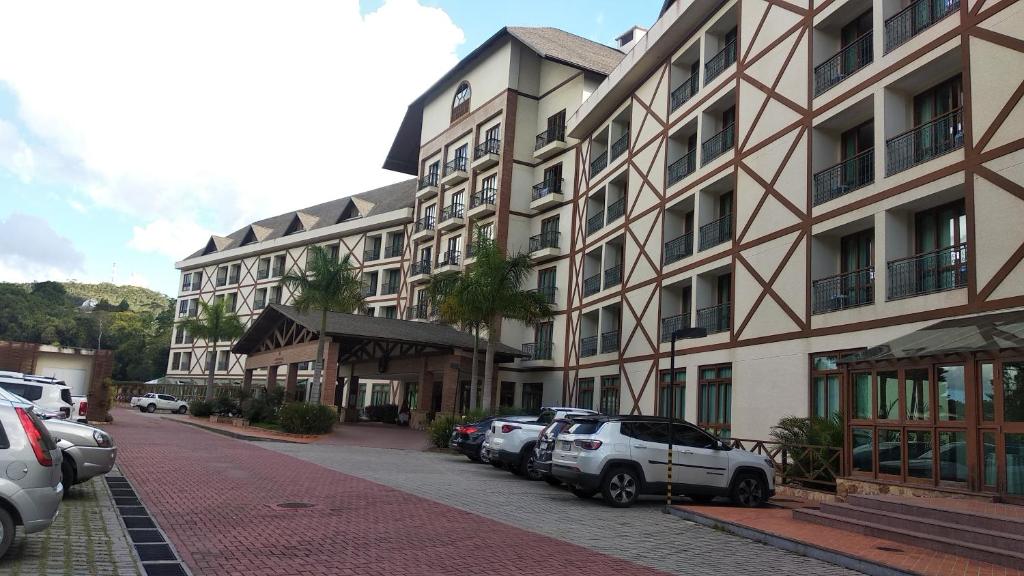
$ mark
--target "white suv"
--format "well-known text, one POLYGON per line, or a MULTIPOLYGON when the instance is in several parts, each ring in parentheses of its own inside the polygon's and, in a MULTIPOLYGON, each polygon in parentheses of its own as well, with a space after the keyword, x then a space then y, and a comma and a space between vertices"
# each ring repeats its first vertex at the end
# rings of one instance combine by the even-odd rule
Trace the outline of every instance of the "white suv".
MULTIPOLYGON (((635 416, 602 416, 593 418, 575 418, 571 427, 558 435, 551 462, 551 474, 569 486, 577 497, 589 498, 600 491, 608 504, 617 507, 631 506, 641 494, 665 494, 667 482, 668 418, 635 416)), ((739 449, 733 449, 715 437, 686 422, 676 422, 673 431, 673 471, 672 486, 674 495, 685 495, 699 502, 707 502, 717 496, 729 496, 738 505, 749 507, 758 506, 774 494, 774 468, 770 459, 739 449)))
POLYGON ((63 419, 70 418, 73 404, 70 388, 65 385, 38 382, 25 379, 7 376, 0 376, 0 386, 9 392, 30 401, 40 407, 49 412, 60 414, 63 419))

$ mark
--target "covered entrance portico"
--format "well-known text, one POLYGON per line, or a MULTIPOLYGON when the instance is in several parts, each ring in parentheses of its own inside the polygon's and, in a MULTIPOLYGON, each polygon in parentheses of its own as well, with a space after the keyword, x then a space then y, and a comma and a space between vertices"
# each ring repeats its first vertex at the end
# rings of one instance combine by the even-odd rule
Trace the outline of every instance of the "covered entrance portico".
MULTIPOLYGON (((293 397, 300 363, 315 361, 319 337, 325 338, 322 383, 318 397, 309 400, 337 407, 341 413, 353 414, 360 379, 397 383, 387 402, 410 408, 412 426, 422 426, 437 413, 455 413, 460 405, 458 398, 461 383, 468 385, 472 368, 473 336, 444 325, 333 312, 328 312, 325 333, 320 336, 320 312, 301 313, 291 306, 271 304, 253 323, 232 349, 236 353, 246 355, 243 387, 251 387, 256 369, 267 369, 267 389, 277 385, 278 373, 283 366, 286 370, 286 397, 293 397)), ((508 362, 521 355, 519 350, 498 344, 495 357, 496 362, 508 362)), ((483 347, 487 344, 481 341, 479 378, 483 375, 483 347)))

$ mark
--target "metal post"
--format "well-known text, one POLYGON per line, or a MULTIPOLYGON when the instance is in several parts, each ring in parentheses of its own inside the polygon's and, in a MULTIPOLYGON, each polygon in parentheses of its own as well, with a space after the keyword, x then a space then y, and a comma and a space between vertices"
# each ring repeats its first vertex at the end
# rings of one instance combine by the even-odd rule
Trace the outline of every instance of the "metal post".
POLYGON ((669 393, 669 409, 667 437, 668 442, 667 459, 666 507, 667 512, 672 504, 672 482, 673 460, 673 437, 674 415, 674 389, 675 367, 675 349, 678 331, 674 331, 672 335, 670 349, 670 369, 668 389, 669 393))

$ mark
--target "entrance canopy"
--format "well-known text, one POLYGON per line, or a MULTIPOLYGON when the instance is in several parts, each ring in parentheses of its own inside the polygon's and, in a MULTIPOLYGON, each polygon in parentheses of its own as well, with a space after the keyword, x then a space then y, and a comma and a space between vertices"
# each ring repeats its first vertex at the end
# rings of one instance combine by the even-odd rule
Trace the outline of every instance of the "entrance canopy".
POLYGON ((994 352, 1010 349, 1024 349, 1024 309, 941 321, 885 343, 841 358, 840 363, 873 362, 979 352, 994 352))

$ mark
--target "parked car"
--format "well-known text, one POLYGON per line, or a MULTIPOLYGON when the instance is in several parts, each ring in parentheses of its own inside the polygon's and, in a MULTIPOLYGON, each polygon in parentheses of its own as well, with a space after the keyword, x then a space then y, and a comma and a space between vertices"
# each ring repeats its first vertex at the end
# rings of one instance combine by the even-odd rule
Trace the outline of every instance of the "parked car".
POLYGON ((59 420, 43 420, 44 425, 63 454, 62 470, 62 482, 66 490, 72 486, 86 481, 96 476, 105 474, 113 468, 116 458, 117 450, 110 435, 104 431, 97 428, 77 423, 59 420))
POLYGON ((4 439, 0 447, 0 469, 6 473, 0 477, 0 557, 4 556, 14 540, 17 526, 21 526, 25 533, 39 532, 50 526, 56 517, 63 492, 61 477, 62 453, 30 405, 0 398, 0 436, 4 439))
POLYGON ((558 419, 554 421, 542 430, 539 436, 534 449, 535 468, 544 480, 550 484, 559 486, 562 482, 551 474, 551 459, 558 434, 570 426, 572 421, 571 417, 558 419))
MULTIPOLYGON (((72 406, 70 419, 82 423, 87 423, 87 414, 88 406, 87 397, 85 396, 71 394, 71 402, 72 406)), ((62 386, 66 386, 65 382, 54 377, 24 374, 21 378, 27 381, 62 386)))
POLYGON ((53 412, 62 414, 64 418, 70 418, 72 411, 72 398, 70 388, 65 385, 46 383, 26 380, 22 377, 8 376, 0 376, 0 387, 27 400, 44 409, 53 412))
MULTIPOLYGON (((646 416, 600 416, 592 418, 576 418, 570 427, 559 435, 552 457, 552 474, 570 487, 574 494, 582 498, 589 498, 600 492, 608 504, 617 507, 631 506, 641 494, 664 494, 667 483, 668 422, 666 418, 646 416)), ((774 495, 774 467, 770 459, 743 450, 730 448, 726 443, 687 422, 676 422, 673 431, 673 494, 685 495, 699 502, 707 502, 717 496, 728 496, 738 505, 749 507, 758 506, 774 495)))
POLYGON ((515 473, 527 477, 532 480, 540 480, 541 476, 535 467, 534 447, 541 431, 554 420, 565 418, 570 415, 597 415, 595 411, 569 407, 546 407, 541 409, 540 415, 534 419, 524 421, 500 418, 493 421, 487 434, 488 456, 492 463, 497 463, 515 473))
POLYGON ((510 416, 502 417, 492 416, 476 422, 455 426, 449 444, 450 448, 465 455, 472 461, 481 461, 482 446, 487 432, 492 422, 500 418, 505 421, 515 421, 534 420, 533 416, 510 416))
POLYGON ((152 393, 148 393, 140 397, 132 397, 129 404, 133 407, 137 407, 140 411, 153 413, 157 410, 169 410, 181 414, 185 414, 188 410, 188 406, 187 402, 180 400, 173 396, 165 394, 152 393))

